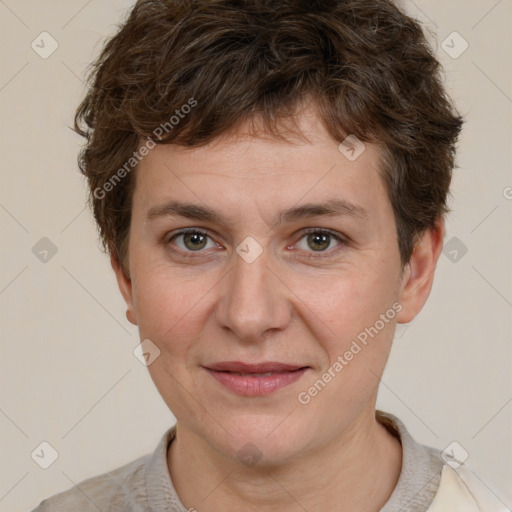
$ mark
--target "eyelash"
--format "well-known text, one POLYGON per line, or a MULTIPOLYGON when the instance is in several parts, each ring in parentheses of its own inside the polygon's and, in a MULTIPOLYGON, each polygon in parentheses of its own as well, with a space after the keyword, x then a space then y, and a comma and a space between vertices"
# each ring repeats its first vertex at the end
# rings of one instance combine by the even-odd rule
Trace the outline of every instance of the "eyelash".
MULTIPOLYGON (((317 259, 329 257, 336 253, 340 250, 348 243, 347 239, 336 234, 329 230, 318 228, 308 228, 303 230, 298 242, 311 233, 329 235, 339 242, 339 245, 333 249, 318 252, 319 255, 310 254, 305 257, 308 259, 317 259)), ((167 244, 169 244, 178 237, 189 233, 198 234, 211 238, 206 232, 196 228, 188 228, 175 233, 172 237, 168 239, 167 244)), ((185 258, 193 258, 198 257, 192 253, 194 252, 201 253, 203 250, 195 251, 184 251, 180 249, 170 249, 174 252, 178 252, 182 255, 186 252, 185 258)))

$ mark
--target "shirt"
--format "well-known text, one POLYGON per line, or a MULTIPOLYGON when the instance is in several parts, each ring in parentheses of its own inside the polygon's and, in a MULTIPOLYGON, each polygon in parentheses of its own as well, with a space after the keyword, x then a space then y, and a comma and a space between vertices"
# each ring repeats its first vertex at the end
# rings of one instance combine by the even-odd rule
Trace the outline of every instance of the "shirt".
MULTIPOLYGON (((417 443, 410 435, 402 422, 392 414, 377 410, 375 418, 400 440, 402 447, 402 466, 398 481, 392 494, 380 512, 505 512, 510 511, 486 484, 465 464, 460 465, 454 460, 443 461, 440 450, 417 443)), ((176 434, 176 425, 165 432, 155 451, 109 472, 84 480, 76 486, 42 501, 33 512, 153 512, 189 512, 180 500, 173 485, 167 466, 167 451, 176 434)))

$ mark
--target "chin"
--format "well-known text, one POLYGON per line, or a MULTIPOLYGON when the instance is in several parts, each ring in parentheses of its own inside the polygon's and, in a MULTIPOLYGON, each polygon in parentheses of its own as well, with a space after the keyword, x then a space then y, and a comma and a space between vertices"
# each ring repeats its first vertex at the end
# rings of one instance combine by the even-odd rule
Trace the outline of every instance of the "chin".
POLYGON ((229 425, 228 433, 217 424, 214 432, 209 429, 207 441, 227 457, 239 463, 241 462, 248 467, 273 467, 282 465, 291 461, 310 446, 313 438, 312 430, 307 424, 296 421, 288 421, 287 413, 282 415, 266 415, 262 414, 254 415, 247 414, 243 415, 235 415, 222 421, 218 419, 221 425, 229 425))

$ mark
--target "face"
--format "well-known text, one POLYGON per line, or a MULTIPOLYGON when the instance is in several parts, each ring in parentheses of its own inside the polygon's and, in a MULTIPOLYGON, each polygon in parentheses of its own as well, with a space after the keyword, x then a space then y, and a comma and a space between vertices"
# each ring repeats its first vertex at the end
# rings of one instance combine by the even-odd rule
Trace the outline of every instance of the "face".
POLYGON ((279 141, 268 136, 252 137, 239 132, 237 137, 223 137, 204 147, 190 149, 160 144, 138 165, 129 241, 129 280, 114 263, 120 288, 128 306, 128 318, 139 327, 141 340, 151 340, 161 353, 148 367, 154 383, 182 428, 221 455, 236 458, 252 443, 263 461, 276 464, 329 445, 373 412, 379 381, 389 353, 396 323, 408 321, 419 311, 430 290, 429 281, 419 284, 437 250, 427 239, 425 252, 419 249, 403 272, 401 266, 393 212, 379 171, 379 152, 370 143, 355 161, 348 160, 320 123, 313 111, 305 110, 298 124, 309 140, 279 141))

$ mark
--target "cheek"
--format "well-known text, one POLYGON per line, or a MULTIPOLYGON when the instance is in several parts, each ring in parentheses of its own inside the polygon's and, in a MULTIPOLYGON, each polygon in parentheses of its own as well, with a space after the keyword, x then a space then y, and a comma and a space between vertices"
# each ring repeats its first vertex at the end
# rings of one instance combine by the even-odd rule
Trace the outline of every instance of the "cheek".
POLYGON ((159 355, 148 367, 150 375, 161 396, 175 416, 182 417, 197 413, 190 401, 190 393, 196 394, 194 381, 195 371, 194 364, 198 359, 196 342, 200 338, 203 326, 199 316, 204 314, 205 295, 211 286, 204 287, 200 280, 193 280, 181 278, 168 270, 164 272, 155 271, 147 274, 145 278, 139 281, 136 306, 139 332, 141 340, 149 339, 158 347, 159 355))
POLYGON ((356 408, 371 397, 375 391, 389 355, 394 333, 397 310, 401 307, 396 301, 397 295, 396 284, 391 278, 376 278, 375 275, 386 276, 378 269, 374 269, 374 273, 369 269, 364 277, 354 275, 339 281, 331 290, 330 299, 325 296, 322 300, 326 306, 323 310, 318 306, 318 326, 324 321, 330 329, 321 328, 323 333, 328 332, 322 338, 317 332, 317 339, 323 346, 327 359, 323 361, 320 378, 324 375, 329 382, 315 406, 321 408, 335 402, 339 407, 356 408))
POLYGON ((381 277, 373 279, 371 271, 363 272, 344 276, 337 281, 332 279, 323 287, 311 288, 309 295, 311 308, 318 320, 326 325, 335 345, 341 339, 354 338, 364 329, 373 325, 379 318, 383 314, 392 307, 398 296, 398 291, 396 283, 381 277))
POLYGON ((326 356, 319 371, 304 387, 303 400, 310 400, 311 410, 320 417, 325 408, 330 409, 334 406, 340 410, 356 412, 375 395, 383 371, 387 361, 392 342, 398 305, 385 283, 377 283, 347 280, 333 288, 333 292, 327 308, 318 310, 316 339, 322 346, 326 356), (323 327, 324 323, 328 325, 329 329, 323 327))
POLYGON ((192 278, 180 276, 175 270, 155 267, 143 274, 134 287, 136 300, 135 306, 140 334, 142 338, 149 338, 163 350, 167 350, 172 346, 177 351, 181 345, 185 345, 185 340, 193 338, 196 330, 200 329, 200 324, 197 319, 204 307, 206 296, 210 287, 207 279, 192 278))

